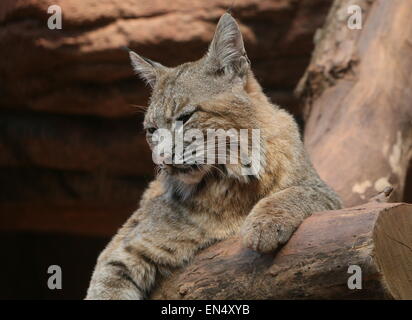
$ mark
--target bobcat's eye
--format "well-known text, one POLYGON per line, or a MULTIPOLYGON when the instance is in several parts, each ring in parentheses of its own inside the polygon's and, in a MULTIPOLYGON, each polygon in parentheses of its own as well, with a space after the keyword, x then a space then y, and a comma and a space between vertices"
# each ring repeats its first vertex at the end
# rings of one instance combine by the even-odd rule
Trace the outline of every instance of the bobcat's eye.
POLYGON ((191 113, 186 113, 179 116, 176 120, 179 121, 183 122, 184 125, 190 118, 191 118, 194 113, 195 112, 189 112, 191 113))
POLYGON ((156 131, 157 128, 153 127, 150 127, 146 129, 147 133, 152 134, 156 131))

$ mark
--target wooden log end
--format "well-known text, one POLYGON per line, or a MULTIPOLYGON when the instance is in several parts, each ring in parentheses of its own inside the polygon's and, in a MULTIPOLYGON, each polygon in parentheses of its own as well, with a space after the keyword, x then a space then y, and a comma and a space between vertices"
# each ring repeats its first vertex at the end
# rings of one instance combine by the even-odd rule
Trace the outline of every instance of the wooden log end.
POLYGON ((392 299, 412 299, 412 205, 398 205, 382 212, 377 219, 373 232, 374 252, 374 259, 382 276, 382 281, 392 299))

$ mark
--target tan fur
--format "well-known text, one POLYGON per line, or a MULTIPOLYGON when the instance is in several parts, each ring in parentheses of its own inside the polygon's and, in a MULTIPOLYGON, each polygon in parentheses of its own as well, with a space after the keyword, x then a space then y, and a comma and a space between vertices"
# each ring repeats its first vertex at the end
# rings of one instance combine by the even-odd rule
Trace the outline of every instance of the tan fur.
MULTIPOLYGON (((181 167, 170 165, 165 166, 143 195, 139 208, 124 225, 99 257, 87 295, 87 299, 143 299, 147 297, 157 280, 189 262, 200 249, 240 232, 243 237, 244 245, 261 252, 270 252, 285 243, 303 220, 313 212, 340 208, 341 203, 338 197, 319 177, 313 168, 304 150, 296 123, 288 113, 269 102, 253 75, 243 45, 242 38, 236 23, 230 15, 226 14, 220 19, 214 39, 207 55, 198 61, 184 64, 175 68, 167 68, 131 53, 135 70, 153 86, 153 93, 145 119, 145 128, 173 128, 173 122, 186 110, 196 109, 187 122, 185 128, 261 129, 263 156, 263 168, 258 177, 243 178, 239 173, 240 165, 226 165, 222 167, 203 165, 199 170, 181 171, 181 167)), ((148 131, 148 144, 153 148, 154 144, 148 131)))

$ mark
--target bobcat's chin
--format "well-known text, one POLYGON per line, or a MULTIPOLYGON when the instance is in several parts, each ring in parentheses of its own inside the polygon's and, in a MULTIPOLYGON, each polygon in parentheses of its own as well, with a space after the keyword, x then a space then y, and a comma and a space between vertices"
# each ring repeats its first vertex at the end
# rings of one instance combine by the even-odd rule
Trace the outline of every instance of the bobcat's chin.
POLYGON ((201 170, 195 170, 193 171, 188 172, 184 173, 178 173, 176 176, 177 179, 186 184, 196 184, 200 183, 203 178, 205 174, 205 172, 201 170))
POLYGON ((166 173, 172 176, 181 182, 185 184, 192 185, 200 183, 203 178, 206 174, 206 170, 203 170, 202 166, 194 165, 168 165, 163 167, 166 173))

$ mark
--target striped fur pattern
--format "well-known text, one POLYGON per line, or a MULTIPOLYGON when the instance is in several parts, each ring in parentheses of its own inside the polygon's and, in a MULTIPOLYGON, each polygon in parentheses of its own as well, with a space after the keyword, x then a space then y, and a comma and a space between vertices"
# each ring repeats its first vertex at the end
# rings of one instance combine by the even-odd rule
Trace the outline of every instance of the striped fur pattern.
POLYGON ((292 116, 269 101, 252 73, 238 25, 229 14, 224 14, 219 21, 214 38, 206 55, 200 60, 169 68, 131 53, 131 61, 136 72, 153 87, 152 95, 145 117, 144 125, 147 131, 147 140, 150 147, 154 149, 153 131, 158 128, 167 128, 173 130, 174 123, 179 119, 183 120, 185 128, 209 129, 248 129, 259 128, 261 132, 261 170, 258 175, 245 177, 240 172, 242 164, 185 166, 187 165, 159 165, 159 173, 144 193, 139 208, 122 227, 99 256, 87 294, 87 299, 145 299, 159 280, 167 276, 174 270, 188 263, 199 250, 240 232, 245 246, 261 252, 270 252, 286 242, 302 221, 313 212, 341 208, 340 199, 318 176, 305 152, 297 126, 292 116))

